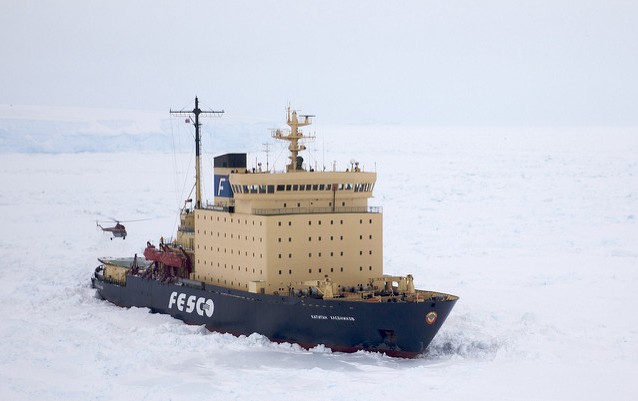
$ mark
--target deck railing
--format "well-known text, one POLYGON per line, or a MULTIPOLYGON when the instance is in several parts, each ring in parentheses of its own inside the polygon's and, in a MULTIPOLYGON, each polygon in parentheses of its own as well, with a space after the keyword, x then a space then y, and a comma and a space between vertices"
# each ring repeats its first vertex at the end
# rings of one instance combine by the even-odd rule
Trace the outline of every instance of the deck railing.
POLYGON ((382 213, 382 207, 378 206, 368 207, 363 206, 361 207, 309 207, 305 208, 301 207, 293 208, 266 208, 254 209, 254 214, 259 215, 276 215, 299 214, 314 214, 337 213, 382 213))

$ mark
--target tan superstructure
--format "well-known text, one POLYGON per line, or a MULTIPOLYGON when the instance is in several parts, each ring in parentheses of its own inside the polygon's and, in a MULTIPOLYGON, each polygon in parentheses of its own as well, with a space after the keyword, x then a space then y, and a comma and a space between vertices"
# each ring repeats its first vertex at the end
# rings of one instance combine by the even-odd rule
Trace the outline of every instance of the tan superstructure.
POLYGON ((290 141, 290 160, 285 173, 260 172, 246 167, 246 154, 229 154, 215 158, 215 203, 183 212, 177 242, 189 251, 195 264, 190 279, 247 291, 274 294, 288 294, 292 291, 314 287, 336 292, 341 289, 364 288, 371 283, 370 278, 383 276, 382 233, 382 211, 368 206, 376 180, 376 173, 363 171, 356 165, 345 171, 321 171, 306 170, 298 152, 305 149, 298 141, 305 138, 299 127, 311 124, 309 115, 299 121, 296 113, 289 110, 287 122, 291 130, 273 132, 274 138, 290 141))

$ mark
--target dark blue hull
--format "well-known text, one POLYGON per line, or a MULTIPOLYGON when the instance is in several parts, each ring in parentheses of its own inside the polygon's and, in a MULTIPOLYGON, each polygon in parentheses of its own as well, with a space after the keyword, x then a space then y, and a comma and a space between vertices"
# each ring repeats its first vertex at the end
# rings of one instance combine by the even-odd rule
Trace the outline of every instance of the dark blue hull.
POLYGON ((304 297, 257 294, 210 285, 191 283, 178 283, 168 284, 155 280, 129 275, 126 280, 126 286, 106 281, 97 273, 92 279, 93 286, 104 299, 123 307, 148 307, 152 312, 168 314, 189 324, 204 325, 211 331, 240 335, 261 334, 273 341, 296 343, 307 348, 322 344, 334 351, 353 352, 360 350, 383 352, 391 356, 415 357, 425 350, 448 316, 458 298, 451 296, 443 296, 420 302, 372 302, 350 301, 335 299, 327 300, 304 297))

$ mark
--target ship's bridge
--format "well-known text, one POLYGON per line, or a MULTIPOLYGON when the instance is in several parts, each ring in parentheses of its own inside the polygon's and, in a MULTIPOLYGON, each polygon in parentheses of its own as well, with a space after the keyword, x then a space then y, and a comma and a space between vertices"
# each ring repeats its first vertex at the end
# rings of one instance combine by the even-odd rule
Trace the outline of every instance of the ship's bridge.
POLYGON ((367 199, 371 197, 376 179, 376 173, 356 171, 357 172, 302 172, 293 174, 285 173, 232 173, 228 175, 235 211, 254 214, 324 213, 333 212, 368 212, 367 199))
POLYGON ((273 199, 287 199, 332 198, 334 191, 352 198, 370 198, 376 179, 376 173, 368 172, 306 172, 308 173, 287 174, 283 173, 277 174, 258 173, 230 174, 229 179, 235 198, 241 200, 262 199, 264 194, 273 199))
POLYGON ((230 174, 229 179, 234 198, 235 210, 257 214, 323 213, 342 212, 363 212, 370 211, 367 206, 367 199, 371 197, 376 179, 376 173, 368 172, 305 172, 293 174, 241 173, 230 174))

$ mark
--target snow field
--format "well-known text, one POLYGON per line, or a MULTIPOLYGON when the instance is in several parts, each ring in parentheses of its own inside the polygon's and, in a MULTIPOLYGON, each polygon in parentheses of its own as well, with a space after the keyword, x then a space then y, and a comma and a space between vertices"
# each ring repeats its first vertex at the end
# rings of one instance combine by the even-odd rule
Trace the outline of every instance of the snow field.
MULTIPOLYGON (((0 261, 0 340, 0 400, 112 400, 187 400, 198 398, 237 400, 412 398, 546 400, 635 399, 638 395, 638 319, 635 289, 638 284, 638 134, 634 129, 448 128, 355 126, 323 127, 307 161, 345 169, 353 157, 368 170, 377 170, 378 178, 371 204, 384 209, 384 259, 386 274, 414 274, 417 287, 458 294, 461 298, 424 358, 406 361, 369 353, 341 354, 319 347, 308 351, 291 344, 273 344, 257 334, 241 338, 214 333, 139 309, 122 309, 95 298, 89 279, 98 256, 125 256, 141 252, 147 240, 169 237, 175 231, 177 210, 190 187, 192 156, 161 153, 0 154, 0 261), (127 240, 112 239, 95 227, 95 219, 151 219, 127 224, 127 240)), ((227 142, 215 154, 255 147, 247 138, 227 142)), ((248 161, 265 161, 264 153, 249 154, 248 161)), ((276 144, 269 162, 275 160, 276 144)))

